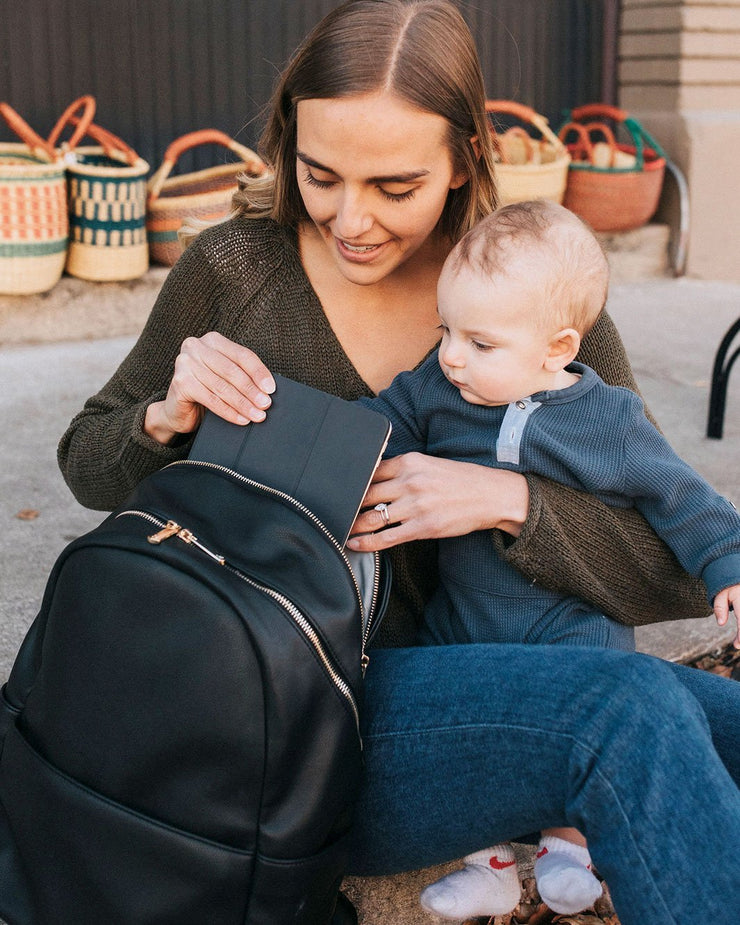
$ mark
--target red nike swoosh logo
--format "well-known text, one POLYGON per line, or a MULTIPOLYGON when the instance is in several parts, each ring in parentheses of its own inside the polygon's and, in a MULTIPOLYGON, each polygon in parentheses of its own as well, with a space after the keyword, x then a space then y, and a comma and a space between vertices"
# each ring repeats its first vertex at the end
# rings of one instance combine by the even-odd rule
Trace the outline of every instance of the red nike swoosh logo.
POLYGON ((492 868, 498 870, 502 870, 508 867, 516 864, 516 860, 505 862, 499 861, 496 855, 494 855, 489 859, 489 863, 492 868))

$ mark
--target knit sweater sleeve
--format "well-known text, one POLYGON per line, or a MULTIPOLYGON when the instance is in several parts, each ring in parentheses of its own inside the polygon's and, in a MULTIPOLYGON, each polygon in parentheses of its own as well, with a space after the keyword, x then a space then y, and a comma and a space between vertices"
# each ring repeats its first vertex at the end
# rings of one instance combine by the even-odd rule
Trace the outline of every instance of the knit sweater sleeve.
MULTIPOLYGON (((591 495, 538 476, 527 475, 531 503, 529 513, 520 536, 507 545, 502 534, 496 532, 494 537, 499 553, 519 571, 548 588, 588 600, 609 616, 628 625, 643 625, 664 620, 707 616, 708 610, 702 583, 684 570, 673 553, 636 509, 611 507, 591 495)), ((620 337, 611 319, 604 314, 584 341, 578 359, 593 368, 606 382, 636 390, 635 381, 620 337)))
POLYGON ((218 280, 205 252, 196 239, 169 273, 142 333, 134 347, 111 378, 96 395, 92 396, 72 421, 59 444, 58 461, 65 480, 80 504, 99 510, 109 510, 118 505, 143 477, 188 453, 189 440, 174 446, 163 446, 148 436, 142 427, 148 405, 164 398, 173 374, 175 360, 185 337, 199 336, 213 328, 219 292, 218 280))

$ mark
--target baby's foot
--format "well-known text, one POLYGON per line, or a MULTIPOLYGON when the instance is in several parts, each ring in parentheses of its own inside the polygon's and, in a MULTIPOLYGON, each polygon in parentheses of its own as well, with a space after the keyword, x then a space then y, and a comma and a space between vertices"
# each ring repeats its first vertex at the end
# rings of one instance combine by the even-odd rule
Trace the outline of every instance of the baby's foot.
POLYGON ((602 893, 601 884, 591 871, 591 861, 588 849, 554 836, 543 836, 539 844, 534 870, 537 889, 542 899, 552 911, 562 914, 574 914, 592 906, 602 893))
POLYGON ((453 872, 425 888, 420 897, 421 907, 426 911, 449 919, 463 919, 479 916, 503 915, 512 911, 520 901, 521 889, 514 852, 510 845, 498 845, 489 849, 477 852, 464 858, 465 866, 461 869, 453 872))

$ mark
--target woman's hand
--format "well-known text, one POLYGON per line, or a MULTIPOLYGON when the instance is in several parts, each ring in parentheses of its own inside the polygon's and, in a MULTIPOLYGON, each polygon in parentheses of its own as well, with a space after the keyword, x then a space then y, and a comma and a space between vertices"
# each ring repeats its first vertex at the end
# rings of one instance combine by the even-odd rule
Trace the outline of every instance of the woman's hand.
POLYGON ((187 338, 183 343, 175 364, 174 374, 165 399, 150 405, 147 410, 144 427, 147 434, 164 445, 177 434, 190 433, 196 429, 206 408, 232 423, 242 424, 264 420, 265 410, 271 403, 270 395, 275 389, 275 383, 269 371, 258 357, 250 350, 229 340, 217 332, 210 332, 199 338, 187 338))
POLYGON ((363 510, 355 521, 348 547, 358 551, 375 551, 413 540, 456 536, 483 529, 499 528, 517 537, 528 513, 529 501, 528 487, 524 477, 517 473, 470 463, 447 460, 410 452, 381 462, 363 502, 363 510), (374 509, 379 504, 386 504, 386 511, 374 509))

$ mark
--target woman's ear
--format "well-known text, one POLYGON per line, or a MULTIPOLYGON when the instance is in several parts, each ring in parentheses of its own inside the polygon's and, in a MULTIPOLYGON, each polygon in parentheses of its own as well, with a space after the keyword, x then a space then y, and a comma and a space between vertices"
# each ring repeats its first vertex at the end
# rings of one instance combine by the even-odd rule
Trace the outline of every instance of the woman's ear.
MULTIPOLYGON (((450 184, 450 189, 457 189, 463 186, 470 178, 468 172, 464 170, 462 170, 455 174, 450 184)), ((476 160, 480 160, 481 152, 478 136, 477 135, 470 138, 470 142, 476 160)))
POLYGON ((581 340, 580 334, 574 328, 565 328, 553 335, 549 342, 547 354, 544 365, 549 372, 556 372, 564 368, 574 360, 580 348, 581 340))

